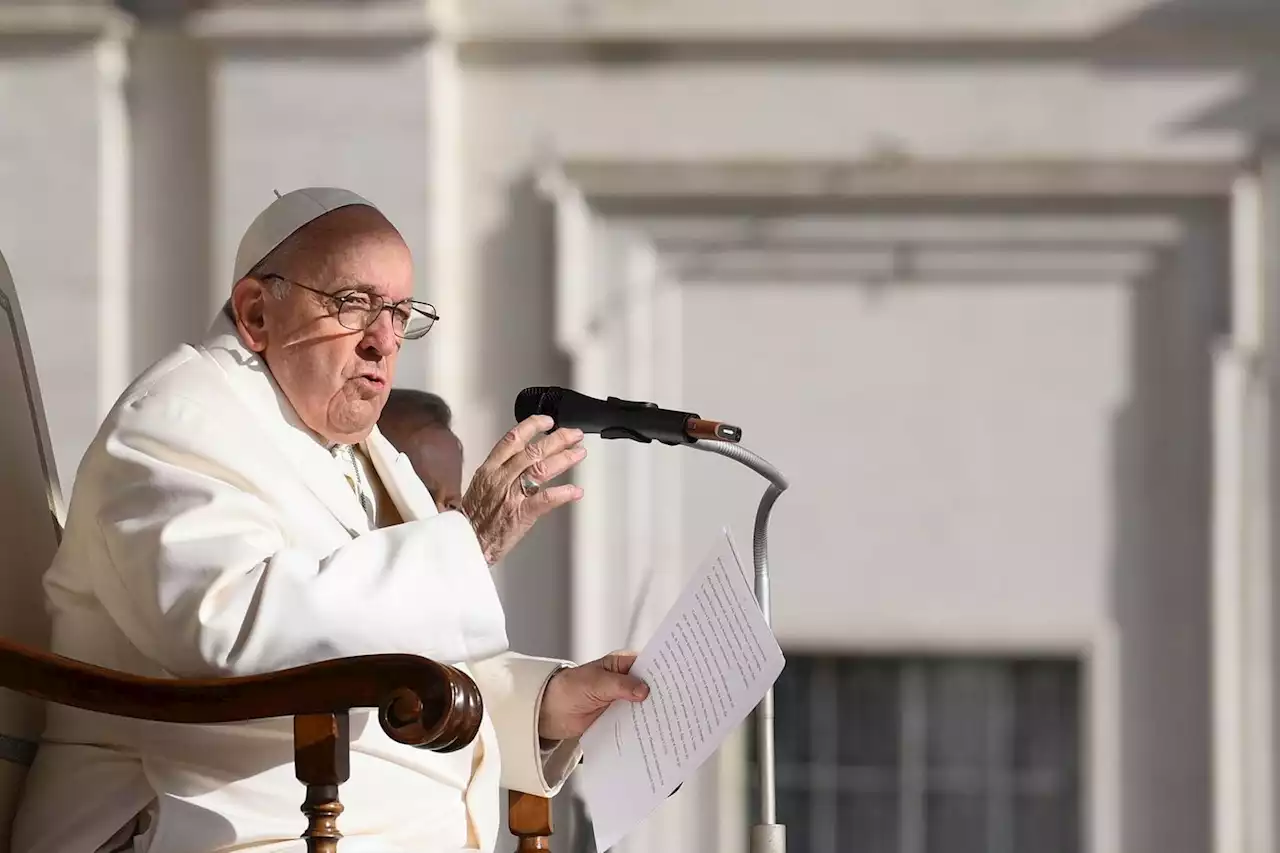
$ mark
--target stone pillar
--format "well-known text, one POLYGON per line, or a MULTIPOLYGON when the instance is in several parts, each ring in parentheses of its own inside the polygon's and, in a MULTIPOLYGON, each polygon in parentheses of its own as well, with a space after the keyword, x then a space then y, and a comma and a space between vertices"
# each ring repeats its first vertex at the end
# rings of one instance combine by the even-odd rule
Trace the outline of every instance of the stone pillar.
POLYGON ((0 233, 28 325, 63 493, 69 494, 79 460, 111 403, 129 381, 129 134, 124 92, 130 19, 108 3, 0 5, 0 209, 0 233))
POLYGON ((1214 850, 1218 853, 1271 853, 1277 834, 1277 734, 1276 669, 1280 659, 1275 619, 1277 600, 1275 531, 1278 519, 1275 495, 1280 479, 1280 436, 1276 389, 1280 371, 1280 253, 1274 235, 1280 222, 1280 150, 1264 145, 1255 168, 1241 172, 1232 194, 1232 329, 1215 353, 1214 429, 1214 557, 1212 594, 1214 722, 1214 850))
POLYGON ((131 42, 129 98, 133 164, 132 199, 131 303, 133 322, 131 345, 132 372, 136 375, 180 343, 201 340, 210 325, 207 294, 210 264, 210 213, 207 61, 205 53, 184 31, 182 17, 170 7, 141 18, 131 42))

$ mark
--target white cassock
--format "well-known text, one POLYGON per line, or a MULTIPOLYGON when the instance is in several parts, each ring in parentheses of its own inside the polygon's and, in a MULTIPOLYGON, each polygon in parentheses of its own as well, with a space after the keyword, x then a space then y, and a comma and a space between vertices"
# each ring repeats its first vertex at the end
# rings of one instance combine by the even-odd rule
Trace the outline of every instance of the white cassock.
MULTIPOLYGON (((302 425, 259 358, 242 346, 230 321, 220 315, 204 345, 182 347, 142 375, 118 401, 82 460, 72 498, 63 542, 45 581, 53 619, 53 652, 146 677, 207 677, 263 673, 342 656, 407 652, 458 665, 479 683, 487 713, 473 745, 446 755, 397 744, 383 733, 374 711, 351 712, 351 779, 340 788, 342 853, 420 853, 493 848, 500 824, 498 786, 548 796, 555 793, 580 757, 575 742, 541 753, 536 730, 537 711, 547 678, 564 663, 507 652, 504 612, 469 521, 457 512, 439 514, 412 466, 375 430, 361 448, 382 486, 383 513, 395 512, 405 522, 371 530, 368 517, 330 450, 302 425)), ((13 853, 87 853, 102 850, 166 853, 302 851, 304 788, 294 775, 291 719, 199 726, 133 721, 50 705, 47 732, 30 775, 15 830, 13 853)))

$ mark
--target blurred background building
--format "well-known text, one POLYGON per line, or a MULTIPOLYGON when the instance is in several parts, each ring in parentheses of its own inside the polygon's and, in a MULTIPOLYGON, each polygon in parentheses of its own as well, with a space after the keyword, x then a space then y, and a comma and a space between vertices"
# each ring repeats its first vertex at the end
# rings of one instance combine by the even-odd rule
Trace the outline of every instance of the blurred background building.
MULTIPOLYGON (((0 239, 24 303, 65 492, 104 411, 136 373, 179 341, 198 339, 226 295, 238 236, 278 188, 343 185, 372 198, 402 230, 418 260, 418 295, 437 304, 442 322, 402 355, 398 384, 434 389, 450 401, 473 467, 510 423, 513 395, 527 384, 558 384, 695 411, 743 425, 746 443, 793 479, 773 516, 774 623, 790 663, 777 688, 781 812, 795 853, 1259 853, 1277 850, 1275 556, 1276 431, 1269 388, 1277 369, 1280 178, 1280 7, 1266 0, 411 0, 0 2, 0 239)), ((569 516, 545 523, 499 572, 517 648, 584 659, 645 639, 722 523, 732 525, 745 555, 760 480, 724 460, 677 449, 595 442, 580 474, 589 498, 569 516)), ((751 757, 745 737, 731 744, 621 849, 740 853, 751 818, 751 757)), ((557 847, 591 848, 563 795, 557 847)))

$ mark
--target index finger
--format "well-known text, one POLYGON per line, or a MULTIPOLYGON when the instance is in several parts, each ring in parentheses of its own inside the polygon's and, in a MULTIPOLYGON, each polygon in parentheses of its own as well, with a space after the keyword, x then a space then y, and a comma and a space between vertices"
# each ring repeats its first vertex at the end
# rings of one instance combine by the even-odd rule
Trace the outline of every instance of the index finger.
POLYGON ((486 458, 485 466, 498 468, 509 459, 524 449, 533 438, 552 429, 555 425, 555 421, 550 415, 530 415, 507 432, 486 458))

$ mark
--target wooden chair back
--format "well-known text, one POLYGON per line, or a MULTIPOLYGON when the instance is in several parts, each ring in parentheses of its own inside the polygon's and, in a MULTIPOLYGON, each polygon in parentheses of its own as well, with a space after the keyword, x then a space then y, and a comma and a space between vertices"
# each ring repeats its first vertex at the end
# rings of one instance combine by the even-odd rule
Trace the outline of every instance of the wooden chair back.
MULTIPOLYGON (((49 628, 41 582, 60 540, 63 507, 32 354, 12 276, 4 257, 0 254, 0 402, 0 516, 0 637, 37 649, 48 649, 49 628)), ((43 702, 0 688, 0 853, 8 853, 11 827, 26 773, 44 724, 43 702)))

